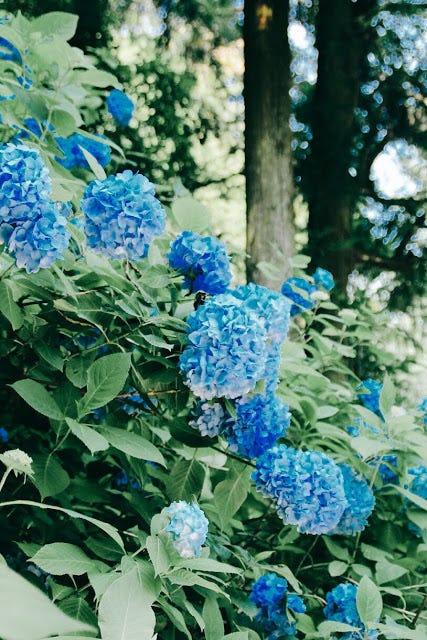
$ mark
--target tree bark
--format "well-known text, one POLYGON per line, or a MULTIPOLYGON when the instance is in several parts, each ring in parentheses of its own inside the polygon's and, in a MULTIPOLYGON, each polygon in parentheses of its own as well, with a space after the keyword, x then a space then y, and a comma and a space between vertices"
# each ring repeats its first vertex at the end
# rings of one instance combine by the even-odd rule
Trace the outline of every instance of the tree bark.
MULTIPOLYGON (((293 198, 293 177, 290 122, 290 54, 287 32, 289 9, 289 0, 246 0, 244 30, 245 52, 244 94, 245 102, 245 161, 247 216, 247 279, 276 289, 280 284, 269 277, 258 268, 257 264, 262 261, 274 262, 277 256, 291 257, 294 252, 293 198)), ((283 272, 283 279, 289 274, 283 272)))
POLYGON ((314 266, 321 266, 332 271, 341 289, 345 289, 348 276, 353 266, 351 231, 351 222, 357 199, 357 186, 349 173, 351 162, 350 150, 354 129, 354 110, 358 103, 359 81, 358 75, 360 58, 363 45, 363 34, 359 31, 353 2, 349 0, 319 0, 319 8, 316 33, 316 45, 319 53, 318 64, 318 77, 315 92, 312 119, 313 143, 308 179, 309 223, 309 250, 314 266))

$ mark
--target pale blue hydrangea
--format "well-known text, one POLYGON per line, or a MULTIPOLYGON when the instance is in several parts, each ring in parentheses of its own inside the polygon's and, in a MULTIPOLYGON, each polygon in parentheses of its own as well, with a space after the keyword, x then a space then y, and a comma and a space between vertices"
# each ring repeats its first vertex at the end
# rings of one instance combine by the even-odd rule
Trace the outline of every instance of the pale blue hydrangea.
POLYGON ((382 385, 380 382, 370 378, 367 379, 362 381, 362 382, 357 388, 357 390, 363 389, 363 392, 357 394, 358 398, 363 405, 368 409, 380 417, 383 417, 379 407, 379 402, 380 396, 382 389, 382 385), (367 393, 364 391, 367 390, 367 393))
POLYGON ((51 181, 48 170, 43 161, 38 150, 19 144, 8 143, 0 146, 0 223, 13 223, 26 221, 32 217, 32 212, 37 202, 48 198, 51 190, 51 181))
POLYGON ((216 402, 212 403, 199 401, 192 412, 189 424, 194 428, 198 429, 202 436, 215 437, 222 433, 230 417, 228 413, 224 409, 220 403, 216 402))
POLYGON ((426 396, 418 406, 417 408, 422 412, 423 412, 423 421, 426 426, 427 424, 427 398, 426 396))
POLYGON ((343 475, 337 464, 325 454, 320 452, 296 450, 280 444, 265 452, 256 462, 256 470, 252 476, 256 483, 256 487, 264 496, 272 499, 277 506, 278 514, 286 524, 295 524, 301 533, 322 534, 328 532, 338 524, 348 503, 345 496, 343 475))
POLYGON ((281 291, 284 296, 293 302, 290 313, 293 316, 305 310, 311 310, 314 306, 316 301, 312 294, 317 292, 319 288, 304 278, 294 277, 290 277, 282 285, 281 291))
POLYGON ((183 231, 171 244, 170 251, 167 257, 172 268, 185 275, 185 286, 193 292, 202 291, 212 295, 225 292, 231 281, 230 260, 226 250, 225 244, 216 238, 211 236, 204 237, 192 231, 183 231))
POLYGON ((204 400, 209 400, 215 397, 235 398, 244 395, 254 388, 257 382, 264 375, 267 354, 265 325, 253 314, 247 311, 232 296, 221 294, 209 300, 190 315, 188 319, 188 342, 179 360, 179 367, 185 382, 196 396, 204 400))
POLYGON ((130 169, 102 180, 96 180, 91 182, 86 189, 82 200, 81 207, 85 215, 85 229, 88 245, 97 251, 113 259, 127 258, 136 261, 146 256, 150 244, 155 237, 161 235, 164 231, 166 214, 155 194, 154 185, 145 177, 140 174, 133 174, 130 169))
POLYGON ((171 504, 165 511, 171 519, 166 529, 172 536, 174 546, 182 558, 192 558, 200 555, 202 547, 206 540, 209 522, 204 513, 196 503, 189 504, 185 501, 181 500, 171 504))
POLYGON ((318 267, 313 275, 314 283, 329 292, 333 289, 334 285, 334 280, 332 274, 327 270, 323 268, 318 267))
POLYGON ((294 635, 296 631, 295 623, 289 619, 286 609, 290 610, 294 613, 304 613, 306 608, 302 599, 297 595, 287 591, 288 587, 286 579, 283 578, 274 573, 268 573, 261 577, 252 585, 252 589, 249 597, 258 609, 255 619, 263 628, 268 634, 265 640, 273 640, 288 635, 294 635))
POLYGON ((108 109, 117 125, 122 126, 127 126, 129 123, 132 117, 134 109, 134 101, 122 91, 114 88, 107 97, 106 101, 108 109))
MULTIPOLYGON (((356 601, 358 586, 348 583, 341 583, 325 595, 327 604, 323 611, 326 619, 347 624, 358 628, 361 632, 346 632, 340 635, 340 640, 359 640, 364 637, 365 627, 361 620, 357 611, 356 601)), ((368 633, 369 640, 373 640, 377 638, 377 632, 373 630, 368 633)))
POLYGON ((337 525, 327 533, 331 535, 354 535, 364 529, 367 524, 367 521, 373 510, 375 505, 375 499, 372 490, 364 478, 356 473, 351 467, 345 464, 340 464, 339 467, 343 476, 345 497, 347 501, 347 505, 337 525))
POLYGON ((236 420, 229 419, 225 433, 231 451, 237 452, 244 457, 251 459, 258 457, 274 445, 279 438, 285 435, 290 423, 290 415, 288 406, 271 393, 265 395, 257 394, 251 397, 243 397, 235 401, 237 416, 236 420))
POLYGON ((98 162, 103 167, 107 166, 111 160, 111 153, 110 146, 108 145, 104 136, 97 136, 97 140, 88 137, 79 133, 75 133, 67 138, 61 136, 54 138, 64 157, 55 156, 58 163, 67 169, 71 170, 77 168, 90 169, 89 164, 82 150, 82 148, 91 154, 98 162))

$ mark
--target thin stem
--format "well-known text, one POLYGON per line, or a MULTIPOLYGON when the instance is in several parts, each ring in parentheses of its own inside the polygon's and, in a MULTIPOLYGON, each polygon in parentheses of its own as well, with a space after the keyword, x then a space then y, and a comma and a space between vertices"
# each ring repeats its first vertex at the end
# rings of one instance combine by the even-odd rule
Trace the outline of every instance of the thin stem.
POLYGON ((410 625, 411 628, 414 629, 418 620, 421 616, 422 610, 426 607, 427 603, 427 594, 425 594, 423 599, 418 609, 415 614, 415 616, 412 621, 410 625))
POLYGON ((7 479, 7 478, 12 470, 12 468, 10 467, 8 468, 7 468, 0 482, 0 491, 1 491, 7 479))

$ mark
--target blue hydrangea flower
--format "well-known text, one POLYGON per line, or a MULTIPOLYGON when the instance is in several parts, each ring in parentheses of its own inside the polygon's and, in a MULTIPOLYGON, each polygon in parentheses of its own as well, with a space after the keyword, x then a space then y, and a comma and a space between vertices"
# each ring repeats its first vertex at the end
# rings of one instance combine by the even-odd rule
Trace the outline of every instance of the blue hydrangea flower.
POLYGON ((39 201, 47 199, 51 190, 51 181, 48 170, 43 161, 38 150, 19 144, 8 143, 0 146, 0 223, 14 223, 28 221, 33 215, 33 209, 39 201))
POLYGON ((357 388, 357 390, 361 389, 368 390, 368 393, 363 392, 357 394, 358 398, 365 407, 380 417, 383 417, 379 407, 379 400, 382 388, 382 384, 374 379, 369 378, 363 381, 357 388))
POLYGON ((97 251, 114 259, 128 258, 136 261, 146 256, 151 241, 157 236, 161 235, 164 231, 166 214, 158 199, 154 195, 154 185, 145 177, 140 174, 133 174, 130 169, 102 180, 96 180, 91 182, 86 189, 81 204, 81 208, 85 215, 85 229, 88 245, 97 251))
POLYGON ((319 452, 296 450, 280 444, 267 451, 257 460, 256 469, 252 476, 255 481, 257 490, 276 503, 278 514, 286 524, 294 524, 301 533, 319 534, 328 532, 338 524, 348 503, 345 496, 343 475, 337 464, 325 454, 319 452))
MULTIPOLYGON (((348 583, 342 583, 326 594, 326 598, 327 604, 323 611, 326 619, 351 625, 358 628, 361 632, 346 632, 339 637, 343 640, 360 640, 366 630, 357 612, 356 601, 358 586, 348 583)), ((377 631, 371 630, 368 635, 370 640, 377 638, 377 631)))
POLYGON ((425 424, 427 424, 427 397, 425 397, 420 404, 419 404, 417 408, 422 412, 424 413, 423 418, 424 425, 425 424))
POLYGON ((235 402, 237 413, 237 419, 228 421, 226 432, 226 436, 230 449, 249 459, 255 458, 259 456, 276 443, 277 439, 284 436, 290 424, 290 415, 288 406, 271 393, 266 395, 256 394, 251 397, 240 398, 235 402))
POLYGON ((410 487, 410 491, 416 495, 420 496, 422 498, 427 500, 427 466, 422 465, 408 469, 408 474, 414 477, 411 483, 410 487))
POLYGON ((166 510, 167 513, 170 518, 170 522, 165 531, 172 533, 173 543, 180 556, 184 558, 192 558, 196 556, 200 556, 202 547, 206 540, 209 522, 202 511, 196 503, 189 504, 185 501, 181 500, 171 504, 166 510))
POLYGON ((121 408, 127 415, 131 416, 138 415, 141 409, 146 409, 147 406, 144 400, 141 396, 135 389, 136 388, 131 387, 127 392, 125 402, 121 397, 121 408))
POLYGON ((110 147, 105 141, 105 136, 97 136, 98 141, 78 133, 74 133, 70 137, 66 138, 61 136, 54 138, 59 147, 64 157, 56 156, 56 161, 68 170, 79 168, 90 169, 89 165, 82 151, 82 147, 93 156, 103 168, 111 161, 111 152, 110 147))
POLYGON ((0 440, 3 444, 4 443, 8 442, 9 437, 8 432, 6 429, 2 428, 0 428, 0 440))
MULTIPOLYGON (((395 454, 391 454, 382 456, 382 461, 378 469, 379 474, 384 484, 398 484, 399 480, 398 474, 396 472, 393 467, 397 469, 398 460, 398 456, 395 454)), ((376 466, 378 459, 376 458, 371 462, 371 466, 376 466)))
POLYGON ((136 490, 141 490, 141 486, 138 480, 134 478, 129 478, 125 470, 121 469, 116 475, 113 479, 113 485, 116 489, 121 490, 125 490, 131 487, 136 490))
POLYGON ((171 249, 168 258, 170 266, 186 276, 184 285, 193 292, 200 291, 213 295, 225 292, 231 281, 230 260, 226 250, 225 244, 216 238, 211 236, 203 237, 192 231, 183 231, 171 244, 171 249))
POLYGON ((198 429, 201 435, 204 436, 215 437, 222 433, 230 417, 228 413, 223 408, 221 404, 217 402, 212 403, 199 401, 192 412, 192 416, 189 423, 192 427, 198 429))
POLYGON ((287 592, 287 581, 283 578, 274 573, 268 573, 261 577, 252 585, 252 589, 249 597, 252 601, 257 606, 258 610, 255 620, 259 622, 268 634, 266 640, 274 640, 286 635, 294 635, 296 631, 295 623, 289 619, 286 611, 286 607, 295 613, 304 613, 306 609, 302 599, 298 595, 287 592))
POLYGON ((333 289, 335 283, 332 274, 328 270, 318 267, 313 275, 313 278, 316 285, 321 287, 329 292, 333 289))
POLYGON ((185 382, 196 396, 206 401, 218 397, 235 398, 244 395, 255 387, 256 382, 264 376, 266 359, 266 334, 264 325, 256 316, 237 304, 235 298, 226 294, 221 294, 209 300, 190 315, 188 319, 188 342, 179 360, 179 367, 185 382))
POLYGON ((106 101, 108 109, 117 125, 124 126, 128 125, 132 117, 134 109, 134 101, 126 95, 123 91, 114 88, 107 97, 106 101))
POLYGON ((22 57, 19 51, 12 42, 3 37, 0 37, 0 59, 7 61, 7 60, 15 62, 22 65, 22 57))
POLYGON ((345 464, 338 465, 341 470, 344 481, 344 489, 347 505, 337 525, 327 533, 331 535, 354 535, 364 529, 375 505, 375 499, 372 491, 365 479, 359 475, 349 466, 345 464))
POLYGON ((305 310, 309 310, 313 308, 315 304, 315 299, 313 298, 313 294, 318 291, 318 288, 307 280, 303 278, 291 277, 284 282, 281 289, 282 294, 293 302, 290 313, 293 316, 305 310))
POLYGON ((26 269, 27 273, 35 273, 41 268, 50 267, 57 259, 63 259, 62 252, 69 244, 70 234, 66 227, 66 218, 70 211, 70 206, 63 203, 55 203, 49 200, 40 200, 34 204, 30 218, 14 225, 0 223, 0 239, 8 244, 8 249, 15 258, 18 267, 26 269))

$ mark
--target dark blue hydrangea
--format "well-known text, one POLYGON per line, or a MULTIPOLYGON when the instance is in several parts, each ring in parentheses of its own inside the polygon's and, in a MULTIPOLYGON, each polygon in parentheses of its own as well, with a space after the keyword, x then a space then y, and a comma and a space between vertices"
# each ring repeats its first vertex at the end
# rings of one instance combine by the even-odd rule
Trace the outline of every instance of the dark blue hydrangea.
POLYGON ((63 203, 55 203, 49 200, 41 200, 34 205, 31 214, 31 218, 14 224, 0 224, 0 239, 7 243, 9 252, 14 256, 18 267, 26 269, 27 273, 35 273, 41 268, 49 268, 57 259, 63 259, 62 253, 69 243, 70 234, 66 227, 67 217, 70 212, 70 206, 63 203))
POLYGON ((43 161, 38 150, 19 144, 10 143, 0 146, 0 223, 13 223, 26 221, 32 217, 35 205, 41 200, 46 200, 51 190, 51 181, 48 170, 43 161))
POLYGON ((317 286, 316 286, 305 279, 296 277, 291 277, 284 282, 281 289, 282 294, 287 298, 293 302, 290 313, 293 316, 305 310, 309 310, 313 308, 316 302, 313 296, 318 290, 317 286))
MULTIPOLYGON (((340 636, 341 640, 359 640, 365 634, 365 628, 357 612, 356 601, 358 586, 348 583, 342 583, 326 594, 326 598, 327 604, 323 611, 326 619, 347 624, 358 628, 361 632, 346 632, 340 636)), ((373 630, 368 633, 369 640, 377 639, 377 632, 373 630)))
POLYGON ((106 101, 108 109, 117 125, 122 126, 127 126, 129 123, 132 117, 134 109, 134 101, 126 95, 123 91, 114 88, 107 97, 106 101))
POLYGON ((90 167, 84 154, 82 148, 91 154, 98 162, 103 167, 107 166, 111 160, 111 153, 110 146, 103 140, 106 140, 104 136, 97 136, 97 140, 88 137, 78 133, 75 133, 67 138, 60 136, 55 139, 64 157, 56 156, 56 160, 64 167, 69 170, 77 168, 89 169, 90 167))
POLYGON ((164 231, 166 214, 155 194, 154 185, 145 177, 140 174, 133 174, 129 169, 121 173, 110 176, 103 180, 92 181, 85 190, 81 205, 82 210, 85 215, 85 230, 88 245, 96 251, 114 259, 126 258, 136 261, 146 256, 150 244, 155 237, 161 235, 164 231))
POLYGON ((346 427, 347 432, 353 437, 357 437, 365 431, 378 435, 381 432, 377 428, 370 425, 360 418, 356 418, 353 425, 350 425, 346 427))
POLYGON ((254 315, 236 303, 236 299, 224 293, 209 300, 188 317, 188 342, 179 360, 179 367, 185 382, 196 396, 204 400, 209 400, 215 397, 235 398, 244 395, 254 388, 257 382, 264 375, 267 354, 266 347, 266 333, 264 324, 254 315))
POLYGON ((337 464, 325 454, 319 452, 296 450, 283 445, 277 445, 263 454, 256 463, 256 471, 252 474, 257 490, 276 503, 278 514, 286 524, 295 524, 301 533, 321 534, 328 532, 338 524, 348 503, 345 496, 343 475, 337 464))
POLYGON ((127 489, 132 488, 137 491, 141 490, 141 486, 138 480, 134 478, 129 478, 129 477, 125 470, 122 469, 117 473, 113 479, 113 486, 117 489, 123 491, 127 489))
MULTIPOLYGON (((398 456, 395 454, 389 454, 381 457, 382 460, 378 468, 378 472, 384 484, 399 484, 399 479, 398 475, 394 469, 397 469, 398 461, 398 456)), ((375 467, 378 462, 378 458, 375 458, 370 464, 375 467)))
POLYGON ((357 390, 361 389, 369 391, 367 393, 363 392, 357 394, 358 398, 363 405, 368 409, 380 417, 383 417, 379 407, 379 401, 382 388, 382 384, 374 379, 368 378, 361 383, 357 388, 357 390))
POLYGON ((249 597, 258 609, 255 619, 263 628, 268 634, 265 640, 273 640, 288 635, 294 635, 296 631, 295 623, 289 619, 286 608, 294 613, 304 613, 306 608, 302 599, 297 595, 287 591, 287 581, 283 578, 274 573, 268 573, 261 577, 252 585, 252 589, 249 597))
POLYGON ((8 442, 9 437, 8 432, 6 429, 2 428, 0 428, 0 442, 4 443, 8 442))
POLYGON ((225 244, 216 238, 211 236, 203 237, 192 231, 184 231, 172 242, 168 258, 170 266, 185 275, 185 286, 193 292, 201 291, 213 295, 225 292, 231 281, 230 260, 226 250, 225 244))
POLYGON ((166 510, 166 512, 170 518, 170 522, 166 529, 172 536, 174 546, 182 558, 192 558, 200 555, 202 547, 206 540, 209 522, 204 513, 196 503, 189 504, 185 501, 181 500, 171 504, 166 510))
POLYGON ((144 400, 138 392, 134 388, 130 388, 123 398, 123 395, 120 399, 121 408, 127 415, 132 416, 136 415, 140 413, 141 409, 147 409, 147 406, 144 400))
POLYGON ((329 292, 333 289, 335 283, 332 274, 328 270, 318 267, 313 275, 314 283, 329 292))
POLYGON ((274 445, 279 438, 285 435, 290 423, 290 415, 288 406, 271 393, 266 395, 256 394, 251 397, 240 398, 235 402, 237 413, 237 419, 228 422, 225 434, 231 451, 236 451, 241 455, 250 459, 258 457, 274 445))
POLYGON ((337 525, 327 533, 331 535, 354 535, 364 529, 375 505, 375 499, 372 491, 365 479, 359 475, 349 466, 341 463, 339 467, 342 473, 344 481, 344 489, 347 505, 337 525))
POLYGON ((22 58, 21 54, 14 44, 5 38, 0 36, 0 60, 11 61, 15 62, 22 65, 22 58))
POLYGON ((220 403, 216 402, 212 403, 199 401, 196 405, 191 414, 191 418, 189 424, 194 428, 198 429, 202 436, 216 437, 223 432, 229 420, 231 419, 229 414, 225 411, 220 403))

